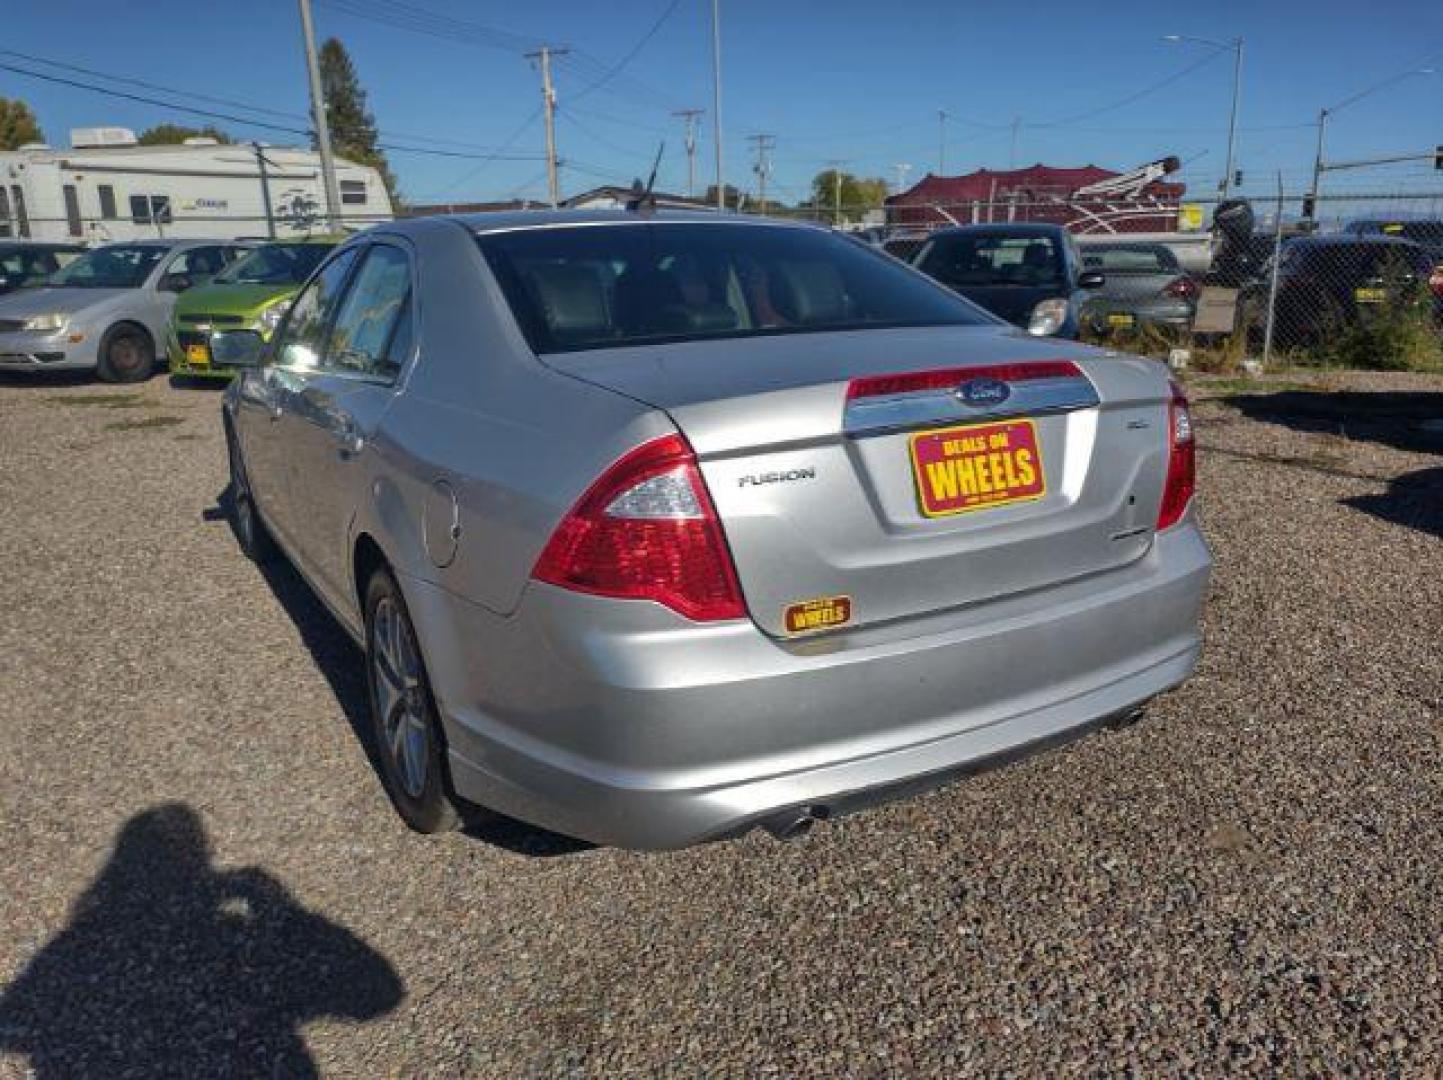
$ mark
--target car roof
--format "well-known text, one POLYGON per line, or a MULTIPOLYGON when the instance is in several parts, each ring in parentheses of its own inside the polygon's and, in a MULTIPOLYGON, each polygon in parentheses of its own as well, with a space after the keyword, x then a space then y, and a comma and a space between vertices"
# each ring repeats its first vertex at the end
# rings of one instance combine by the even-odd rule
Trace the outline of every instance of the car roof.
POLYGON ((1329 234, 1322 236, 1301 236, 1288 239, 1284 242, 1302 247, 1321 247, 1328 246, 1351 247, 1362 247, 1393 246, 1410 249, 1422 247, 1416 242, 1399 236, 1380 235, 1329 234))
POLYGON ((71 242, 49 241, 18 238, 13 239, 7 238, 0 241, 0 248, 7 249, 58 250, 86 250, 85 245, 80 242, 71 242))
POLYGON ((478 235, 517 229, 618 224, 680 223, 742 225, 759 227, 819 229, 814 223, 793 221, 749 215, 708 211, 662 210, 640 212, 616 209, 592 209, 588 210, 536 210, 491 212, 451 215, 432 215, 387 223, 385 229, 405 231, 423 221, 450 220, 478 235))
POLYGON ((1055 224, 1030 222, 1028 223, 983 223, 943 228, 933 232, 931 237, 968 235, 1014 237, 1060 238, 1067 231, 1061 226, 1055 224))

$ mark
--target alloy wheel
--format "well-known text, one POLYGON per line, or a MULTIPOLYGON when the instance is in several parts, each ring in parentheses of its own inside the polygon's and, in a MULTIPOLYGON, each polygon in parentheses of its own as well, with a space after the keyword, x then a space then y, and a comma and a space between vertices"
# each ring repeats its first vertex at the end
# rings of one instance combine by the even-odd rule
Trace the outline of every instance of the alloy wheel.
POLYGON ((378 602, 374 611, 371 656, 372 677, 385 752, 405 793, 412 798, 420 798, 427 785, 430 754, 428 713, 422 668, 412 629, 392 597, 386 596, 378 602))

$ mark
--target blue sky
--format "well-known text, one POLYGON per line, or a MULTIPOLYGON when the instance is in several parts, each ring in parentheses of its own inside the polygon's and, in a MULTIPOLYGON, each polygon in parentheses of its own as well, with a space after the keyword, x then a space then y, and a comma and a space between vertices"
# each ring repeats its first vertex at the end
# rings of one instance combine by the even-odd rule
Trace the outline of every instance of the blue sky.
MULTIPOLYGON (((1443 141, 1443 6, 1435 2, 1282 0, 1190 5, 1136 2, 1003 4, 832 2, 827 4, 721 0, 727 182, 754 187, 749 133, 775 134, 773 188, 790 201, 804 196, 810 177, 835 158, 852 171, 896 179, 895 162, 911 164, 911 182, 938 166, 938 108, 949 111, 947 172, 1007 166, 1012 158, 1011 123, 1020 119, 1015 162, 1126 167, 1172 152, 1187 162, 1184 177, 1198 194, 1213 188, 1223 167, 1231 55, 1159 40, 1166 34, 1247 38, 1238 158, 1250 189, 1270 191, 1279 168, 1290 191, 1303 189, 1311 165, 1316 111, 1403 70, 1431 64, 1439 73, 1405 80, 1343 110, 1329 123, 1329 157, 1348 158, 1421 150, 1443 141), (1125 104, 1119 102, 1175 76, 1175 82, 1125 104)), ((507 153, 529 160, 479 160, 396 152, 390 157, 409 200, 443 201, 545 194, 541 121, 523 127, 540 102, 538 75, 521 54, 527 44, 546 41, 576 50, 556 64, 564 193, 644 174, 661 139, 667 146, 658 186, 681 191, 687 182, 678 108, 706 108, 697 162, 701 186, 713 175, 709 0, 615 0, 609 4, 548 0, 525 5, 483 0, 314 0, 319 36, 340 36, 354 58, 381 128, 393 142, 466 154, 492 150, 516 136, 507 153), (426 23, 443 36, 414 32, 427 11, 471 26, 426 23), (635 49, 625 70, 597 88, 585 88, 635 49)), ((8 4, 3 49, 291 114, 306 110, 304 69, 294 0, 252 0, 244 4, 149 0, 142 10, 108 0, 8 4)), ((138 129, 163 120, 205 122, 176 110, 103 97, 0 70, 0 95, 27 98, 53 143, 63 143, 71 126, 114 124, 138 129)), ((1332 189, 1443 187, 1443 175, 1415 166, 1330 179, 1332 189)), ((295 138, 232 122, 217 122, 235 134, 283 143, 295 138)), ((98 80, 8 56, 4 62, 84 81, 98 80)), ((286 126, 300 121, 250 114, 286 126)))

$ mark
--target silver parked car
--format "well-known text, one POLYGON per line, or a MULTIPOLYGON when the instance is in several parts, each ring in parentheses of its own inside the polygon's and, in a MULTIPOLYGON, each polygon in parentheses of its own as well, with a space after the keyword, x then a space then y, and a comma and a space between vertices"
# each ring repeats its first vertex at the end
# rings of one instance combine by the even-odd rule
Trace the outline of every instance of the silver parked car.
POLYGON ((161 240, 108 244, 89 251, 50 276, 43 285, 0 297, 0 370, 94 370, 104 381, 131 382, 149 377, 163 353, 167 324, 177 294, 208 280, 247 250, 246 245, 231 242, 161 240))
POLYGON ((676 847, 760 827, 788 836, 817 820, 920 788, 1120 715, 1188 677, 1199 655, 1198 617, 1211 563, 1192 511, 1194 447, 1187 403, 1159 364, 1017 332, 899 262, 817 227, 701 213, 527 213, 403 220, 349 240, 312 276, 262 357, 228 388, 224 401, 238 535, 256 558, 281 548, 365 651, 377 745, 392 801, 411 826, 429 832, 456 824, 458 805, 477 804, 586 840, 642 848, 676 847))

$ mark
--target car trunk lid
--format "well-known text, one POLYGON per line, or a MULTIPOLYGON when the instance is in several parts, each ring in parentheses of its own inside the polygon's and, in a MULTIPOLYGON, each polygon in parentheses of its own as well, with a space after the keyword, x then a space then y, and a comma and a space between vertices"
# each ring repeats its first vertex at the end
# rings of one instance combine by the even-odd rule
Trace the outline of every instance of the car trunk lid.
POLYGON ((723 524, 750 614, 759 627, 773 635, 899 620, 1036 589, 1122 565, 1143 556, 1151 542, 1166 471, 1167 377, 1159 364, 992 328, 907 329, 729 339, 547 355, 548 365, 665 410, 691 443, 723 524), (929 387, 878 379, 920 373, 929 387), (810 604, 816 625, 797 615, 810 604))

